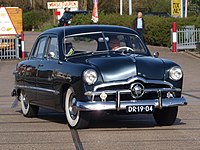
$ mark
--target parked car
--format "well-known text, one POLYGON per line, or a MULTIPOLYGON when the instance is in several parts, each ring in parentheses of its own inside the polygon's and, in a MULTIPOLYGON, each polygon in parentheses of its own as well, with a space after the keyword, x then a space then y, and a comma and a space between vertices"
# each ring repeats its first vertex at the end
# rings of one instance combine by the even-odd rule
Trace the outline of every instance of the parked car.
POLYGON ((166 17, 171 17, 171 15, 169 13, 165 12, 147 12, 149 13, 145 14, 145 16, 153 16, 166 17))
POLYGON ((180 66, 174 62, 164 59, 158 58, 157 55, 152 56, 150 52, 134 30, 125 27, 108 25, 81 25, 77 26, 60 27, 48 30, 42 33, 36 40, 28 59, 18 63, 14 72, 15 76, 15 86, 13 93, 21 103, 22 112, 25 117, 35 117, 38 113, 39 107, 50 108, 58 111, 65 112, 67 121, 70 128, 87 128, 89 124, 91 115, 97 111, 115 112, 119 112, 123 114, 132 114, 149 113, 153 115, 158 125, 172 125, 176 118, 178 110, 178 106, 187 105, 186 99, 182 97, 183 72, 180 66))

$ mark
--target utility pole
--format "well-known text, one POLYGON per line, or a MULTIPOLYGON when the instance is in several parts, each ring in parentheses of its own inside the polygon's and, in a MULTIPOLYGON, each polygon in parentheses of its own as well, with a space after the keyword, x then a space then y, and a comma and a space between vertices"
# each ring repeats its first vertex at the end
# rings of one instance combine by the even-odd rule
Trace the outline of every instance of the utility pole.
POLYGON ((124 14, 123 13, 123 0, 120 0, 120 15, 124 14))
POLYGON ((132 0, 129 0, 129 15, 132 15, 132 0))
MULTIPOLYGON (((132 15, 132 0, 128 0, 129 4, 128 3, 129 10, 129 15, 132 15)), ((123 0, 120 0, 120 15, 123 15, 123 0)), ((125 7, 126 5, 127 3, 125 3, 125 7)))
POLYGON ((185 0, 185 18, 187 18, 187 16, 188 10, 187 12, 188 8, 188 0, 185 0))

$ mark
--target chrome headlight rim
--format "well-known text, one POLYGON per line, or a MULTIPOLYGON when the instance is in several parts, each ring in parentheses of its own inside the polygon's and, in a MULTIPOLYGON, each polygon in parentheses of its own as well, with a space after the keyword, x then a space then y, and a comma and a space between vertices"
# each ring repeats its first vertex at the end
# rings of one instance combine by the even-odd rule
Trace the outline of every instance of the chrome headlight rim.
POLYGON ((88 84, 89 85, 90 85, 94 84, 97 80, 97 72, 93 69, 86 69, 83 73, 83 78, 84 82, 88 84))
POLYGON ((172 67, 169 71, 169 78, 174 81, 178 81, 179 80, 183 77, 183 73, 181 67, 177 66, 172 67))

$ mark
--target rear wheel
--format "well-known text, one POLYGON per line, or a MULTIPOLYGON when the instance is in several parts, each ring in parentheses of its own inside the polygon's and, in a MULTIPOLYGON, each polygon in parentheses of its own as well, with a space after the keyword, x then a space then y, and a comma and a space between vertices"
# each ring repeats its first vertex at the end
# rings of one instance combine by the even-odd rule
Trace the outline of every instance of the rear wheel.
POLYGON ((156 109, 154 113, 153 114, 154 118, 158 125, 162 125, 164 126, 171 125, 175 122, 177 115, 178 110, 178 106, 174 107, 165 107, 161 109, 156 109))
POLYGON ((26 95, 24 91, 21 91, 19 97, 20 103, 21 101, 21 106, 22 112, 25 117, 33 117, 37 116, 39 109, 39 107, 34 105, 31 105, 27 99, 26 95))
POLYGON ((72 87, 70 87, 67 91, 65 95, 65 112, 68 124, 70 128, 87 128, 89 123, 90 117, 90 112, 82 112, 78 110, 74 107, 75 102, 77 101, 75 93, 72 87))

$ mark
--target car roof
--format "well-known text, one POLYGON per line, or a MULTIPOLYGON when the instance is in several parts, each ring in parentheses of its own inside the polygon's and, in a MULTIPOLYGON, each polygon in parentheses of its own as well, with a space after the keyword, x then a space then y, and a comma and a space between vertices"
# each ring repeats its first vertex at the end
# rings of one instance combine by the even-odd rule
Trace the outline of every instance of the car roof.
POLYGON ((77 25, 73 26, 68 26, 58 27, 47 30, 42 33, 43 34, 55 34, 59 35, 61 34, 63 35, 65 29, 65 34, 67 37, 67 35, 83 33, 90 32, 103 32, 101 31, 108 32, 118 32, 132 34, 137 34, 137 32, 129 28, 121 26, 109 25, 77 25))

